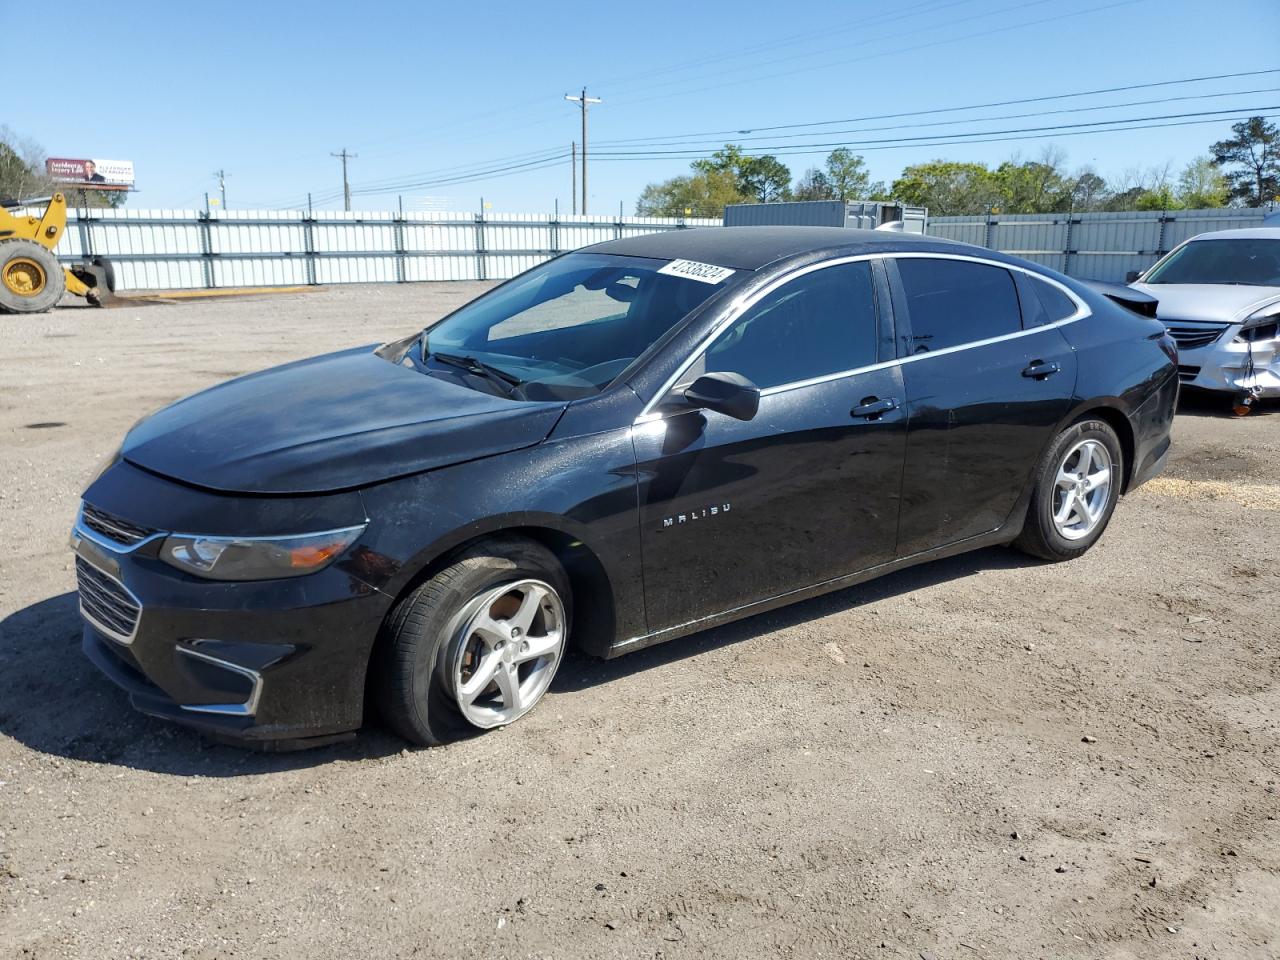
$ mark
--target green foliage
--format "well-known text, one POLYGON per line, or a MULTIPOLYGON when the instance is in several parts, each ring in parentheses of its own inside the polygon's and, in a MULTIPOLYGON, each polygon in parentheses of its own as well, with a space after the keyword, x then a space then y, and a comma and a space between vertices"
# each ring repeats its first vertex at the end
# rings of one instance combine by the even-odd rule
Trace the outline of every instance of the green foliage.
POLYGON ((44 173, 44 154, 33 141, 20 139, 8 126, 0 126, 0 198, 16 200, 49 195, 53 190, 53 184, 44 173))
POLYGON ((828 155, 826 162, 826 179, 829 184, 835 199, 843 201, 874 199, 881 197, 885 192, 883 182, 872 182, 862 157, 854 154, 848 148, 837 148, 828 155))
POLYGON ((708 174, 723 173, 731 175, 735 181, 737 192, 749 200, 745 202, 771 202, 790 198, 790 172, 788 167, 772 155, 752 156, 744 154, 738 145, 728 144, 710 158, 694 161, 691 165, 696 173, 708 174))
POLYGON ((993 173, 984 164, 937 160, 906 167, 891 188, 892 196, 907 204, 927 206, 932 216, 942 216, 981 213, 998 204, 1000 194, 993 173))
POLYGON ((1181 209, 1185 206, 1168 185, 1164 185, 1155 189, 1143 190, 1136 198, 1132 209, 1143 211, 1156 211, 1181 209))
POLYGON ((732 203, 748 202, 752 200, 739 192, 736 178, 728 171, 714 170, 673 178, 663 182, 646 186, 636 204, 636 213, 641 216, 694 217, 722 217, 725 206, 732 203))
POLYGON ((65 194, 69 205, 76 207, 119 207, 125 200, 128 194, 124 191, 79 190, 72 186, 58 185, 45 174, 45 154, 41 146, 30 139, 20 138, 7 126, 0 125, 0 199, 18 200, 49 196, 59 189, 65 194))
POLYGON ((693 162, 693 175, 646 186, 637 206, 638 212, 679 216, 690 210, 699 216, 721 216, 725 204, 782 200, 890 200, 928 207, 932 216, 971 215, 993 211, 1013 214, 1176 209, 1221 207, 1232 201, 1255 206, 1280 197, 1280 128, 1260 117, 1232 125, 1233 138, 1213 144, 1212 155, 1194 158, 1174 180, 1169 164, 1126 171, 1109 183, 1088 166, 1069 173, 1061 150, 1046 147, 1036 160, 1010 159, 993 168, 983 163, 936 160, 907 166, 887 192, 882 182, 873 181, 862 157, 843 147, 832 150, 821 167, 809 167, 790 188, 788 169, 775 156, 748 157, 738 145, 728 144, 709 158, 693 162))
POLYGON ((835 190, 824 172, 817 168, 810 168, 799 178, 792 191, 792 199, 798 201, 819 201, 836 199, 835 190))
POLYGON ((1233 137, 1215 143, 1210 147, 1214 162, 1223 170, 1232 198, 1250 207, 1256 207, 1280 198, 1280 128, 1263 117, 1254 117, 1232 125, 1233 137))
POLYGON ((1190 209, 1216 208, 1225 206, 1230 198, 1230 187, 1226 177, 1210 155, 1193 159, 1183 170, 1179 178, 1177 198, 1182 207, 1190 209))

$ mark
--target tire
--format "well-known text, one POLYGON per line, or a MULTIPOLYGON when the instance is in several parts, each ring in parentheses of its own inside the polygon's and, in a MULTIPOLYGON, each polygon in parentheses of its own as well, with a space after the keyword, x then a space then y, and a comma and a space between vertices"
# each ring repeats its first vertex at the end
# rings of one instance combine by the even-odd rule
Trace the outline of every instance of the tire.
POLYGON ((1124 474, 1123 451, 1114 429, 1103 420, 1090 418, 1076 422, 1058 435, 1037 464, 1033 489, 1023 530, 1013 545, 1026 553, 1053 562, 1071 560, 1085 553, 1099 539, 1109 523, 1119 497, 1124 474), (1101 491, 1101 472, 1105 452, 1108 477, 1105 491, 1101 491), (1070 478, 1082 477, 1082 468, 1090 479, 1075 483, 1070 478), (1086 450, 1092 459, 1082 466, 1086 450))
POLYGON ((467 549, 396 604, 385 621, 375 649, 370 688, 377 708, 388 727, 408 741, 425 746, 442 744, 517 720, 537 704, 567 651, 571 597, 569 580, 552 552, 524 538, 503 537, 482 541, 467 549), (493 640, 492 626, 501 624, 504 636, 517 615, 499 616, 517 603, 522 611, 525 598, 536 605, 528 628, 506 640, 493 640), (508 665, 494 644, 515 660, 540 641, 548 642, 558 629, 559 645, 554 657, 508 665), (475 663, 469 678, 479 681, 482 665, 490 665, 498 657, 496 678, 469 701, 465 694, 468 664, 475 663), (471 632, 467 629, 488 613, 488 626, 471 632), (515 705, 501 682, 511 683, 515 676, 515 705), (528 705, 521 705, 525 687, 534 692, 528 705), (552 594, 539 600, 537 591, 547 588, 552 594))
POLYGON ((12 313, 37 313, 49 310, 58 302, 65 290, 65 275, 55 256, 48 250, 36 243, 25 240, 11 240, 0 243, 0 310, 12 313))

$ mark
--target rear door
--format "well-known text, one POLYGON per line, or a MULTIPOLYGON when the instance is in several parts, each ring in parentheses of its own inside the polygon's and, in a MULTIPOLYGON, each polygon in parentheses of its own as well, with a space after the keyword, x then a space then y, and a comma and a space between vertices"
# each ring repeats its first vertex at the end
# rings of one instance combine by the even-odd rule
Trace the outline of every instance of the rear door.
MULTIPOLYGON (((1072 406, 1076 377, 1076 355, 1046 309, 1031 287, 1043 281, 1024 279, 1021 294, 1016 272, 996 263, 956 256, 906 255, 888 259, 908 409, 908 430, 897 554, 904 557, 990 532, 1008 519, 1052 431, 1072 406)), ((1052 289, 1073 308, 1079 306, 1056 286, 1052 289)))

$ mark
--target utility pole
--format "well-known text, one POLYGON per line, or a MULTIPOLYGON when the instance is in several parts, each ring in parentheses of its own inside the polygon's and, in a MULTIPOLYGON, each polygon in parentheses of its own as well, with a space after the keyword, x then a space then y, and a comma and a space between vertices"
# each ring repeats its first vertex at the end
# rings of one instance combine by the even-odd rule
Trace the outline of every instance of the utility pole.
POLYGON ((578 202, 577 185, 577 152, 576 141, 571 141, 571 186, 572 212, 575 216, 578 212, 577 207, 578 202))
POLYGON ((226 177, 225 170, 220 169, 212 175, 218 179, 221 196, 221 205, 224 211, 226 208, 226 196, 225 179, 226 177))
POLYGON ((347 160, 358 158, 358 155, 349 153, 345 146, 340 153, 331 153, 331 156, 341 159, 342 165, 343 184, 344 210, 350 212, 351 208, 350 195, 350 191, 347 168, 347 160))
POLYGON ((582 131, 582 198, 581 211, 584 215, 588 213, 587 195, 588 197, 587 172, 588 139, 587 135, 588 125, 588 106, 593 103, 597 104, 603 101, 599 98, 588 97, 585 86, 579 96, 565 95, 564 100, 579 103, 581 111, 582 131))

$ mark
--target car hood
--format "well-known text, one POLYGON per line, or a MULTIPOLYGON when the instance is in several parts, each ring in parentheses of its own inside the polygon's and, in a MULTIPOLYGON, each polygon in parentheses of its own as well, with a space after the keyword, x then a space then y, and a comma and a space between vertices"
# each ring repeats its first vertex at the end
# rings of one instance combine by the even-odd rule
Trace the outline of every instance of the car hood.
POLYGON ((314 493, 346 489, 533 445, 546 438, 567 404, 514 401, 474 390, 383 360, 370 345, 284 365, 237 379, 182 399, 143 420, 127 434, 122 450, 124 459, 149 471, 205 488, 231 492, 278 494, 314 493))
POLYGON ((1257 310, 1274 302, 1280 302, 1280 288, 1239 285, 1179 284, 1146 284, 1138 282, 1131 287, 1158 299, 1157 316, 1164 321, 1176 320, 1233 323, 1240 322, 1257 310))

